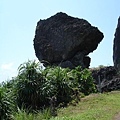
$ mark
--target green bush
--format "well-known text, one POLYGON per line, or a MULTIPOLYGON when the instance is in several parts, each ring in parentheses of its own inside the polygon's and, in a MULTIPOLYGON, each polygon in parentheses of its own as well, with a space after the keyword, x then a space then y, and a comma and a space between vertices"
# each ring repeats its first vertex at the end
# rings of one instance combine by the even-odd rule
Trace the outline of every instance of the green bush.
POLYGON ((40 69, 40 64, 35 62, 36 61, 29 61, 20 65, 18 69, 18 76, 15 78, 5 83, 0 86, 0 107, 2 116, 5 116, 2 118, 9 116, 10 112, 11 111, 16 107, 22 108, 22 107, 33 110, 38 110, 42 108, 46 107, 50 105, 50 100, 54 95, 57 99, 56 105, 62 104, 64 105, 71 101, 71 100, 76 99, 75 94, 78 99, 79 92, 81 92, 87 95, 96 91, 95 86, 93 82, 93 79, 89 70, 87 69, 82 70, 81 67, 76 67, 75 69, 71 70, 68 68, 52 67, 48 67, 44 69, 40 69))
POLYGON ((57 100, 57 104, 61 103, 62 102, 67 103, 71 100, 72 92, 72 81, 70 81, 68 73, 71 70, 67 69, 63 69, 59 67, 47 68, 45 70, 41 70, 37 69, 37 67, 36 63, 29 61, 28 62, 28 63, 21 64, 21 65, 19 68, 19 73, 17 79, 17 98, 18 106, 21 108, 23 106, 30 109, 30 108, 35 110, 38 109, 42 108, 43 106, 45 107, 49 106, 50 102, 50 99, 54 96, 56 96, 57 100))
POLYGON ((78 102, 78 100, 80 100, 81 93, 83 93, 86 95, 96 92, 95 86, 90 71, 87 69, 81 69, 81 67, 77 67, 74 69, 70 70, 69 68, 53 67, 48 67, 44 69, 40 69, 40 63, 36 63, 35 61, 29 61, 20 65, 18 69, 18 76, 7 82, 1 84, 0 87, 0 114, 1 120, 5 120, 9 119, 11 114, 15 112, 16 112, 18 106, 20 109, 24 108, 30 111, 38 110, 43 109, 50 106, 50 102, 52 97, 56 97, 57 100, 55 104, 58 105, 63 106, 68 104, 71 100, 78 102))
POLYGON ((44 105, 45 99, 43 98, 44 96, 42 94, 42 85, 44 84, 44 80, 42 76, 40 68, 40 64, 35 62, 36 61, 29 61, 27 62, 26 62, 20 65, 20 67, 18 69, 19 71, 17 79, 19 79, 16 81, 18 81, 16 86, 17 92, 17 101, 19 108, 24 107, 28 109, 40 109, 41 106, 44 105))
POLYGON ((95 93, 96 92, 96 88, 94 82, 91 72, 87 69, 81 69, 81 67, 80 66, 76 67, 76 68, 72 70, 72 76, 74 76, 74 81, 76 82, 76 86, 78 87, 80 92, 84 93, 85 95, 89 95, 91 93, 95 93))
POLYGON ((16 99, 13 87, 12 86, 14 82, 12 81, 8 81, 10 82, 2 83, 0 86, 0 114, 1 120, 9 120, 10 119, 10 115, 14 112, 12 111, 15 111, 16 105, 16 101, 15 103, 16 99))
POLYGON ((87 95, 91 93, 95 92, 95 86, 93 82, 93 79, 89 70, 86 69, 82 70, 81 67, 76 67, 75 69, 71 70, 68 68, 52 67, 48 67, 43 70, 40 69, 40 64, 35 62, 36 61, 29 61, 25 63, 20 65, 19 69, 19 73, 17 78, 18 80, 16 88, 17 90, 17 98, 18 106, 21 108, 23 106, 26 108, 33 109, 35 109, 34 110, 43 108, 43 106, 46 107, 50 105, 50 100, 54 95, 57 99, 56 105, 57 103, 57 105, 61 103, 65 105, 73 99, 75 95, 73 95, 77 93, 73 90, 78 89, 78 92, 81 92, 87 95))
POLYGON ((57 104, 61 103, 65 103, 65 104, 69 102, 71 100, 73 92, 73 85, 74 87, 72 80, 71 81, 71 76, 69 75, 70 69, 66 69, 58 67, 52 67, 50 68, 46 68, 43 73, 44 76, 46 80, 45 84, 43 86, 43 92, 45 92, 44 95, 45 93, 47 97, 49 97, 56 96, 57 100, 57 104))

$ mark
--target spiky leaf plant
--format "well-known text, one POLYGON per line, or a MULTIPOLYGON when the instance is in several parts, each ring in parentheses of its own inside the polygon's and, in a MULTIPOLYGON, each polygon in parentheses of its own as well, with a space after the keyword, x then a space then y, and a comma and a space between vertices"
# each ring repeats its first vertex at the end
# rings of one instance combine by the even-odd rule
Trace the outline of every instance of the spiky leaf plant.
POLYGON ((23 106, 26 108, 36 109, 40 109, 37 107, 40 107, 42 103, 41 100, 42 102, 41 91, 41 86, 44 80, 43 79, 41 74, 40 63, 36 63, 36 61, 30 61, 26 62, 20 65, 18 69, 19 71, 18 76, 17 91, 18 95, 17 98, 18 106, 21 108, 23 106))
POLYGON ((11 115, 14 110, 15 112, 16 105, 16 101, 15 103, 16 99, 16 96, 13 88, 14 84, 15 83, 11 80, 12 81, 5 82, 0 85, 0 114, 1 120, 9 120, 11 115))

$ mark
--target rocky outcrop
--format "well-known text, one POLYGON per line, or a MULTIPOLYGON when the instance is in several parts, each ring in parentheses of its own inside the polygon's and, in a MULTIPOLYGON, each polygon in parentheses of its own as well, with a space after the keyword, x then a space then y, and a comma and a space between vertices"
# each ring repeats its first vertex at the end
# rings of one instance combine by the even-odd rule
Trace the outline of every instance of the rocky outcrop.
POLYGON ((120 71, 120 18, 119 16, 117 28, 116 29, 114 41, 113 52, 113 60, 115 68, 120 71))
POLYGON ((109 80, 104 80, 101 84, 101 92, 109 92, 117 90, 120 90, 120 78, 118 77, 113 78, 112 80, 108 81, 109 80))
POLYGON ((112 79, 113 79, 113 77, 117 75, 117 71, 116 70, 113 66, 109 66, 105 67, 106 66, 100 66, 102 67, 94 68, 91 69, 92 75, 95 81, 95 84, 99 84, 99 79, 101 83, 104 79, 105 79, 109 80, 108 81, 112 79))
POLYGON ((59 65, 62 67, 66 67, 73 68, 80 65, 83 67, 89 67, 90 63, 90 58, 87 56, 89 53, 94 51, 103 38, 103 33, 99 31, 97 27, 93 27, 90 23, 83 19, 76 18, 66 15, 68 14, 62 13, 61 12, 45 20, 40 20, 37 24, 34 41, 34 47, 37 58, 46 65, 48 64, 53 65, 59 65))
POLYGON ((120 90, 120 77, 115 68, 116 67, 110 66, 106 67, 104 67, 97 69, 91 69, 92 75, 95 81, 95 83, 97 87, 98 91, 102 92, 106 92, 116 90, 120 90))

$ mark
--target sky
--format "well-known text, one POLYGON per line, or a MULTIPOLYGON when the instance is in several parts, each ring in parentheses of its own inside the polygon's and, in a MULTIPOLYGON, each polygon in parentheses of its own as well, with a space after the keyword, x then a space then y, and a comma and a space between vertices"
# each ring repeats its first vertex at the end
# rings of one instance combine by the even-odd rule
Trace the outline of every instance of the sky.
POLYGON ((93 26, 98 27, 99 30, 104 33, 104 38, 100 44, 99 44, 97 49, 92 53, 88 54, 91 58, 91 63, 90 67, 96 67, 100 65, 109 66, 109 65, 113 65, 113 58, 112 60, 113 52, 113 42, 115 30, 117 26, 118 17, 120 16, 120 0, 0 0, 0 82, 5 81, 11 79, 11 77, 15 77, 18 73, 18 69, 19 65, 30 60, 37 60, 33 46, 33 41, 35 33, 36 26, 38 21, 41 19, 45 19, 50 17, 58 12, 62 12, 66 13, 71 16, 85 19, 86 20, 93 26))

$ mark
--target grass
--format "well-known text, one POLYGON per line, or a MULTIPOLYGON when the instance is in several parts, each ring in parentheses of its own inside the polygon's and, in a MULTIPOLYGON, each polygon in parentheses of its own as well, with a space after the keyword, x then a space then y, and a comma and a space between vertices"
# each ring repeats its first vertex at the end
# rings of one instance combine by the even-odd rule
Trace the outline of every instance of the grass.
POLYGON ((50 110, 48 109, 46 109, 41 112, 41 111, 33 113, 35 114, 31 113, 27 113, 25 110, 21 109, 23 110, 18 109, 18 112, 11 116, 12 120, 49 120, 52 116, 50 114, 50 110))
POLYGON ((80 103, 76 106, 70 106, 66 108, 60 109, 58 113, 58 117, 54 118, 55 119, 51 118, 50 120, 112 120, 115 115, 119 112, 120 112, 120 91, 116 92, 107 93, 101 94, 93 94, 86 97, 82 99, 80 103))
POLYGON ((62 108, 58 110, 58 116, 56 117, 52 117, 51 119, 49 116, 49 111, 45 111, 42 115, 42 113, 32 114, 27 114, 23 111, 18 113, 14 116, 14 120, 48 120, 50 118, 50 119, 51 120, 113 120, 114 116, 119 112, 120 112, 120 91, 116 91, 114 92, 107 93, 101 94, 92 94, 81 99, 81 100, 76 106, 70 105, 66 108, 62 108), (48 117, 46 117, 47 115, 48 117))

